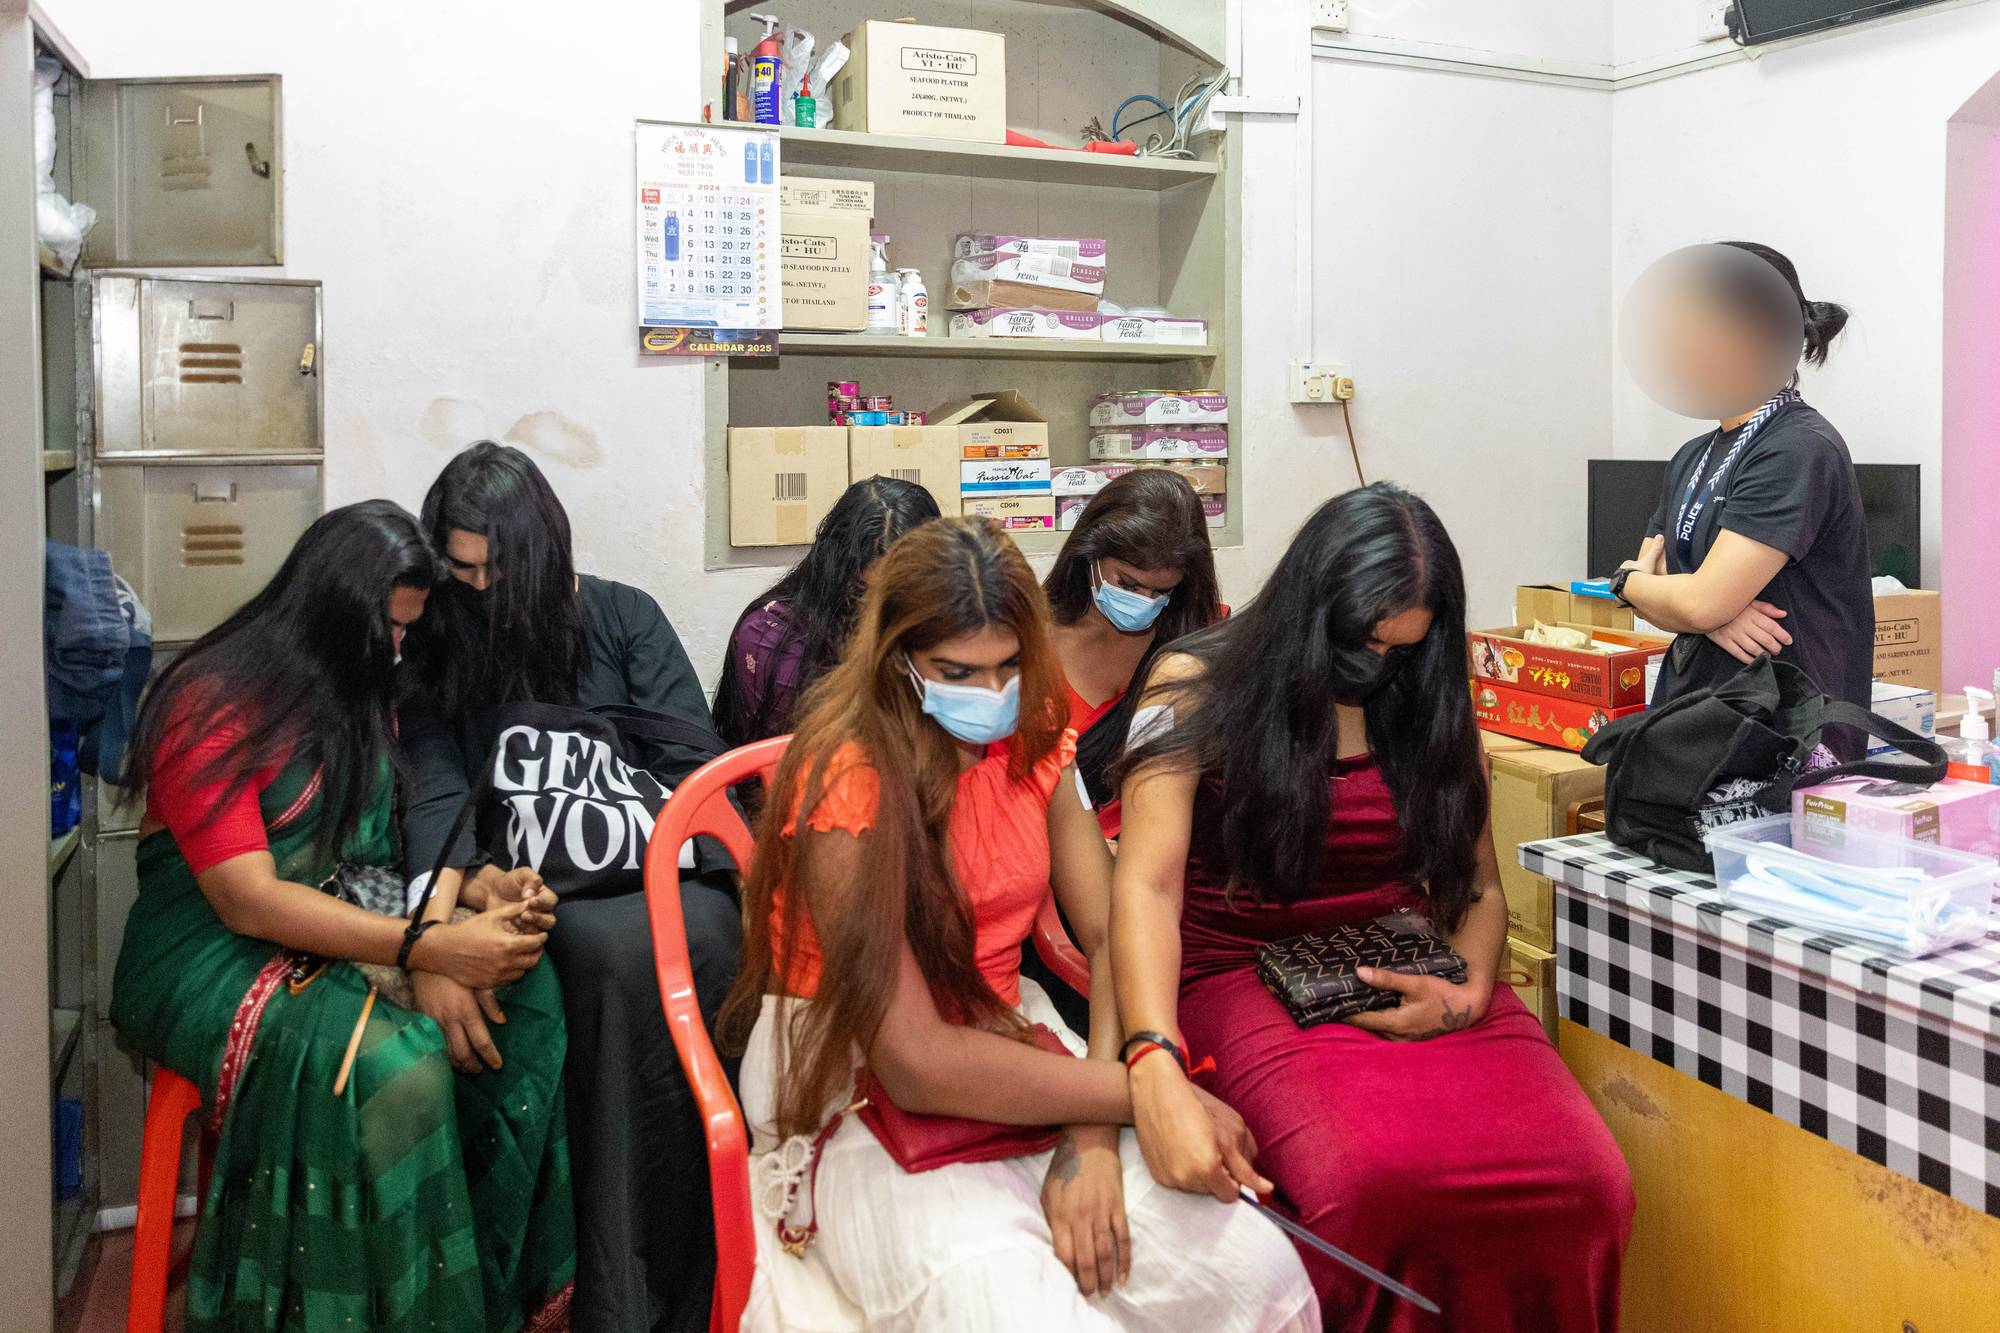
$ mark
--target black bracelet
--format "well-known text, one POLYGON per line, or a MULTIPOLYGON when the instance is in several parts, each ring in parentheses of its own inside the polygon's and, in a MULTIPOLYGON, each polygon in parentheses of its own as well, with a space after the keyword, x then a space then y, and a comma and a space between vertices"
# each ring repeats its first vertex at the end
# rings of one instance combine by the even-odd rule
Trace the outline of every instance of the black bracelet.
POLYGON ((419 919, 412 921, 406 929, 396 960, 396 967, 408 970, 410 956, 417 942, 428 929, 442 923, 434 919, 419 919))
POLYGON ((1624 608, 1633 609, 1632 604, 1624 597, 1624 589, 1631 574, 1636 571, 1628 569, 1621 569, 1611 580, 1609 590, 1615 602, 1624 608))
POLYGON ((1171 1055, 1184 1073, 1189 1069, 1189 1063, 1185 1052, 1179 1044, 1163 1034, 1149 1031, 1138 1031, 1127 1038, 1120 1050, 1120 1061, 1130 1066, 1132 1047, 1143 1044, 1157 1047, 1171 1055))

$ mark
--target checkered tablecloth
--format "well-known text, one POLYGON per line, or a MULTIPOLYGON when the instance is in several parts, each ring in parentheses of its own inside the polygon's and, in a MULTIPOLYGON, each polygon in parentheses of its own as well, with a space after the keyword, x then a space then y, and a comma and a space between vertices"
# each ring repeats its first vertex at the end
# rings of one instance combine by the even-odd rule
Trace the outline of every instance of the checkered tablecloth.
POLYGON ((1711 877, 1667 869, 1596 834, 1525 844, 1518 851, 1522 866, 1555 882, 1558 987, 1562 1016, 1975 1208, 2000 1217, 2000 930, 1980 941, 1921 960, 1896 959, 1726 904, 1711 877))

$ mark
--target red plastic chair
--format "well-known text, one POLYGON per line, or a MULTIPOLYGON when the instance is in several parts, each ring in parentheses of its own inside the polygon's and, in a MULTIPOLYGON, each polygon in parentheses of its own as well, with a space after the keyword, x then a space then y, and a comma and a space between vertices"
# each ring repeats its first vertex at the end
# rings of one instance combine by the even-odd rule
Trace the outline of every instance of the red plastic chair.
MULTIPOLYGON (((168 1291, 186 1257, 176 1264, 171 1252, 186 1119, 201 1110, 200 1092, 193 1083, 161 1065, 152 1076, 143 1135, 126 1333, 162 1333, 168 1291)), ((197 1203, 206 1196, 213 1166, 215 1135, 204 1125, 201 1129, 197 1203)))
POLYGON ((659 815, 648 847, 644 877, 659 986, 670 1036, 703 1121, 709 1164, 717 1260, 710 1333, 735 1333, 748 1298, 757 1253, 748 1174, 748 1137, 743 1115, 703 1022, 693 981, 679 889, 678 853, 689 838, 702 834, 717 837, 739 868, 747 872, 754 852, 752 834, 728 799, 730 787, 752 778, 762 778, 768 786, 791 738, 774 738, 732 751, 706 764, 677 785, 659 815))
MULTIPOLYGON (((709 1164, 717 1261, 710 1333, 735 1333, 748 1298, 756 1257, 755 1221, 748 1179, 748 1134, 744 1119, 701 1016, 693 981, 679 891, 679 851, 689 838, 702 834, 718 838, 740 869, 748 872, 754 849, 753 837, 727 796, 732 786, 759 777, 768 787, 791 739, 786 735, 725 753, 690 775, 676 787, 660 813, 648 847, 644 877, 659 986, 669 1031, 704 1125, 709 1164)), ((1052 893, 1038 915, 1034 935, 1038 952, 1056 975, 1087 997, 1090 980, 1088 963, 1067 937, 1052 893)))

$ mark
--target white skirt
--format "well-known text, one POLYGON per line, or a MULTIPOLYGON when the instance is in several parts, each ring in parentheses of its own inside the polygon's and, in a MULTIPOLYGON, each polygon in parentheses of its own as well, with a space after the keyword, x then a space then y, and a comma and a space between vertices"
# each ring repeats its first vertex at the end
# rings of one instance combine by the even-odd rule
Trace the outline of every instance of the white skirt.
MULTIPOLYGON (((1130 1128, 1120 1134, 1124 1195, 1132 1248, 1130 1278, 1108 1293, 1086 1298, 1057 1258, 1039 1197, 1051 1153, 1007 1161, 959 1164, 917 1174, 903 1171, 855 1116, 846 1116, 823 1150, 813 1202, 819 1231, 802 1258, 785 1253, 775 1236, 787 1165, 803 1159, 803 1140, 780 1146, 774 1131, 775 1028, 790 1005, 810 1002, 767 997, 741 1066, 742 1103, 752 1132, 751 1179, 757 1210, 758 1265, 742 1326, 753 1333, 850 1333, 855 1330, 951 1330, 956 1333, 1010 1330, 1159 1330, 1163 1333, 1308 1333, 1321 1327, 1317 1299, 1291 1243, 1272 1223, 1248 1208, 1158 1186, 1150 1177, 1130 1128)), ((1023 978, 1021 1014, 1053 1028, 1079 1057, 1086 1050, 1035 983, 1023 978)))

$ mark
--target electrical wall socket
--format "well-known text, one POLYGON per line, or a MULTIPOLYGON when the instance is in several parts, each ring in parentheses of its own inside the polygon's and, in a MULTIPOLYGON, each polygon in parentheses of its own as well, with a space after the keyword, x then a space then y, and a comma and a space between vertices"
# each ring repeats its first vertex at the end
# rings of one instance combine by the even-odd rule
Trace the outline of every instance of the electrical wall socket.
POLYGON ((1318 30, 1347 31, 1349 27, 1349 0, 1310 0, 1311 28, 1318 30))
POLYGON ((1296 362, 1289 367, 1289 401, 1296 404, 1332 404, 1355 397, 1354 381, 1348 367, 1324 363, 1296 362))
POLYGON ((1733 7, 1733 0, 1696 0, 1696 41, 1728 40, 1730 36, 1727 21, 1728 16, 1733 7))

